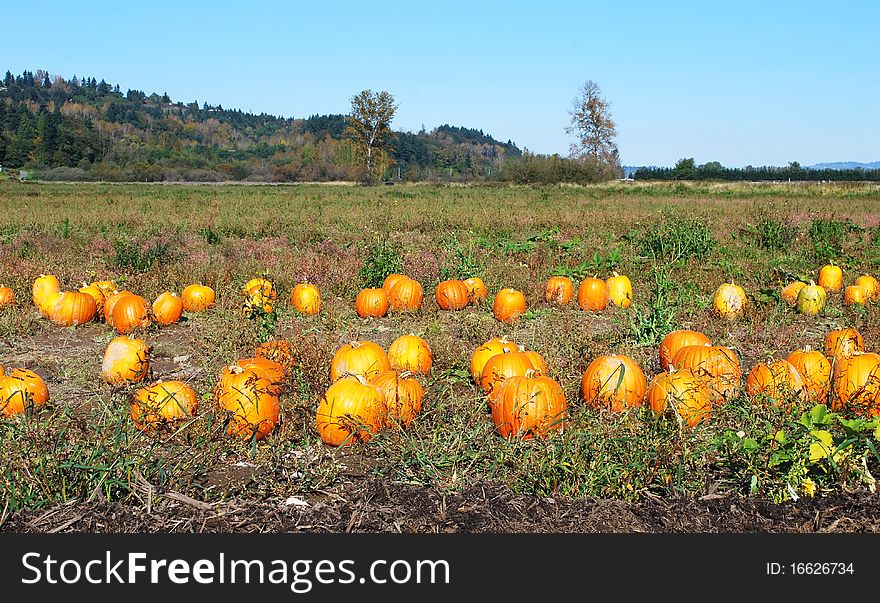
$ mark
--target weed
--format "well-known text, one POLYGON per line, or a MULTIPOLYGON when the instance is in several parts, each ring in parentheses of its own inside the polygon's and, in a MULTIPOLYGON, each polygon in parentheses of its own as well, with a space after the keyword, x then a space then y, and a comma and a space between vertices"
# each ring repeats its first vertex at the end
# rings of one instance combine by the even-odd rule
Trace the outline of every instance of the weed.
POLYGON ((669 266, 665 264, 654 263, 650 272, 654 286, 652 294, 646 308, 637 305, 631 314, 629 325, 630 334, 636 345, 649 346, 657 345, 667 333, 673 330, 676 307, 672 297, 675 287, 669 266))
POLYGON ((118 239, 114 243, 115 256, 113 260, 113 265, 122 270, 137 272, 146 272, 155 265, 162 265, 171 261, 173 257, 171 242, 157 241, 142 247, 135 243, 122 239, 118 239))
POLYGON ((715 242, 708 224, 696 219, 685 220, 677 217, 666 219, 658 225, 652 225, 641 232, 631 232, 628 237, 642 256, 661 259, 669 263, 693 259, 704 260, 715 246, 715 242))
POLYGON ((377 237, 375 244, 371 246, 365 258, 358 274, 362 287, 367 288, 381 287, 385 278, 390 274, 402 272, 403 268, 402 252, 400 246, 377 237))

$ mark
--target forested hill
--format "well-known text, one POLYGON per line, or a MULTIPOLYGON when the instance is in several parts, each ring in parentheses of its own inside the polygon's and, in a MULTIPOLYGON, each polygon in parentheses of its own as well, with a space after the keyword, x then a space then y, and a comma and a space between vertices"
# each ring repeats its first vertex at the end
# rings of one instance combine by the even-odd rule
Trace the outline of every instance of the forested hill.
MULTIPOLYGON (((314 115, 307 118, 287 118, 264 114, 253 114, 206 103, 173 101, 168 95, 121 88, 93 77, 61 78, 40 70, 13 76, 8 70, 0 85, 0 164, 5 168, 21 168, 42 178, 63 180, 208 181, 238 180, 277 181, 355 180, 358 166, 351 143, 343 138, 344 115, 314 115)), ((512 141, 500 142, 480 130, 442 125, 429 131, 394 133, 393 152, 387 166, 387 176, 409 180, 482 178, 522 153, 512 141)))

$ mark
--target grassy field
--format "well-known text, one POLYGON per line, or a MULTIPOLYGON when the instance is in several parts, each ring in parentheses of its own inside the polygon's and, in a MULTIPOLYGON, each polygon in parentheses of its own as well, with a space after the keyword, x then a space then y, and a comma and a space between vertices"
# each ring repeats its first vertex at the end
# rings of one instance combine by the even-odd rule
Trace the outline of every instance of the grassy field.
POLYGON ((861 330, 869 351, 880 345, 877 307, 845 308, 841 294, 831 294, 823 316, 803 317, 779 300, 779 290, 794 278, 813 279, 829 259, 843 266, 845 285, 864 273, 880 274, 880 187, 868 185, 792 184, 610 184, 591 187, 321 186, 74 185, 0 182, 0 283, 15 289, 16 303, 0 310, 0 366, 28 366, 45 377, 53 399, 30 417, 0 420, 0 491, 7 513, 74 501, 149 507, 163 495, 186 496, 206 504, 234 500, 282 501, 292 495, 311 501, 341 496, 364 480, 378 480, 388 488, 413 488, 454 494, 484 483, 502 484, 521 495, 635 500, 667 496, 748 495, 778 501, 828 492, 871 491, 878 463, 872 422, 844 422, 807 407, 788 414, 741 397, 715 410, 712 420, 692 431, 637 410, 614 414, 586 409, 579 392, 584 368, 599 354, 631 355, 650 378, 660 371, 656 348, 667 331, 694 328, 739 353, 744 373, 769 356, 781 358, 804 344, 820 349, 826 331, 846 326, 861 330), (64 330, 41 318, 30 300, 31 283, 41 273, 54 273, 66 289, 104 277, 149 299, 199 281, 216 289, 216 308, 166 328, 153 327, 142 335, 153 348, 153 377, 187 380, 202 397, 199 416, 168 431, 145 435, 129 421, 127 401, 133 390, 112 390, 100 377, 100 359, 114 332, 101 322, 64 330), (384 347, 406 332, 422 335, 432 347, 435 367, 425 380, 425 409, 407 432, 384 432, 368 443, 337 450, 322 445, 314 429, 314 409, 329 384, 329 361, 340 344, 370 338, 384 347), (541 353, 567 396, 571 416, 567 431, 543 441, 507 441, 495 435, 483 395, 469 378, 470 355, 481 342, 502 335, 541 353), (290 340, 299 363, 283 400, 281 427, 260 443, 231 440, 211 411, 211 392, 222 367, 274 336, 290 340), (635 291, 633 307, 588 314, 573 304, 560 309, 543 301, 544 285, 551 274, 608 277, 613 269, 630 277, 635 291), (440 312, 432 296, 439 280, 481 275, 492 295, 505 286, 524 291, 530 311, 513 326, 495 321, 489 304, 459 312, 440 312), (425 287, 425 303, 418 313, 361 320, 353 310, 357 290, 396 266, 425 287), (241 286, 259 274, 274 279, 281 297, 274 324, 241 317, 241 286), (711 316, 712 292, 731 280, 744 287, 753 303, 743 318, 731 322, 711 316), (326 305, 318 317, 299 317, 286 301, 292 286, 304 279, 319 285, 326 305), (844 455, 810 456, 818 431, 828 431, 844 455))

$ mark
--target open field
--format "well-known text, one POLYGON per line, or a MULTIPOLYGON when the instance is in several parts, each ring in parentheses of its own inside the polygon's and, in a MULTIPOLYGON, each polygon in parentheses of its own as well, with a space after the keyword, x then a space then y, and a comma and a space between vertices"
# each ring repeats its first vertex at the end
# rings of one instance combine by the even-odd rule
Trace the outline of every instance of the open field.
POLYGON ((284 529, 442 531, 769 530, 878 530, 880 518, 873 480, 880 466, 873 429, 811 414, 816 425, 795 424, 811 404, 790 413, 740 397, 715 409, 710 421, 690 430, 637 409, 615 414, 588 409, 580 396, 581 375, 593 357, 625 353, 641 366, 649 381, 660 369, 656 347, 671 329, 696 329, 737 352, 745 375, 755 364, 807 345, 821 350, 826 331, 847 326, 861 331, 868 351, 880 350, 879 307, 847 307, 835 292, 820 317, 801 316, 778 298, 782 286, 795 279, 815 279, 820 267, 831 259, 844 268, 844 285, 864 273, 880 274, 880 185, 614 183, 592 187, 360 186, 272 186, 74 185, 2 182, 0 186, 0 283, 15 290, 16 303, 0 309, 0 365, 28 367, 45 378, 51 402, 28 417, 0 418, 0 528, 20 530, 235 530, 284 529), (128 401, 134 388, 113 389, 101 379, 101 356, 115 332, 103 322, 63 329, 40 317, 30 300, 32 283, 42 272, 55 274, 66 289, 106 278, 151 300, 199 281, 218 292, 214 309, 141 334, 153 348, 152 378, 186 380, 201 397, 198 417, 158 434, 143 433, 128 420, 128 401), (425 408, 408 431, 384 431, 365 444, 338 449, 323 446, 313 427, 317 402, 330 384, 329 367, 334 351, 347 341, 369 339, 384 346, 407 332, 419 334, 431 345, 435 365, 425 379, 425 408), (508 441, 495 434, 482 391, 470 380, 469 363, 474 348, 500 335, 541 353, 565 392, 571 414, 566 431, 544 440, 508 441), (290 340, 298 363, 282 401, 282 424, 263 441, 246 443, 230 438, 210 410, 213 388, 221 368, 272 336, 290 340), (362 320, 354 310, 366 259, 379 247, 425 287, 425 301, 419 312, 362 320), (634 291, 633 307, 594 313, 544 302, 544 286, 551 273, 607 277, 613 269, 630 277, 634 291), (456 312, 439 311, 432 292, 439 280, 481 275, 490 292, 490 303, 456 312), (268 325, 241 317, 241 286, 252 277, 266 274, 280 291, 276 323, 268 325), (751 303, 743 318, 731 321, 712 316, 712 294, 721 283, 733 280, 748 292, 751 303), (491 296, 505 286, 525 292, 529 312, 514 324, 499 323, 491 313, 491 296), (319 286, 325 304, 320 316, 299 316, 287 301, 292 286, 305 279, 319 286), (847 455, 812 458, 812 431, 828 431, 847 455), (814 497, 802 485, 808 479, 818 487, 814 497), (310 505, 285 504, 292 496, 310 505), (682 512, 698 518, 682 523, 682 512))

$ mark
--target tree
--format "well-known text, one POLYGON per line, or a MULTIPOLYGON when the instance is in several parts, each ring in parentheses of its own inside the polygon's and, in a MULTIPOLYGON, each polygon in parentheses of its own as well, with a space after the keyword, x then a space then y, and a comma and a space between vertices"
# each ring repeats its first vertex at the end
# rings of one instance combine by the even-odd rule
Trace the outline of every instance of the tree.
POLYGON ((678 161, 673 169, 673 180, 692 180, 697 178, 697 171, 694 158, 683 158, 678 160, 678 161))
POLYGON ((353 141, 361 156, 364 170, 363 181, 367 184, 372 184, 387 156, 393 150, 390 144, 391 132, 390 125, 397 108, 393 96, 386 91, 374 93, 370 90, 365 90, 351 99, 351 112, 346 118, 345 136, 353 141))
POLYGON ((598 168, 610 178, 619 173, 619 162, 618 151, 614 140, 616 136, 616 126, 610 115, 610 104, 602 97, 600 88, 594 81, 588 80, 583 85, 578 95, 573 99, 570 113, 571 125, 565 129, 567 133, 576 137, 576 141, 571 146, 571 154, 573 158, 594 162, 598 168))

